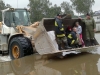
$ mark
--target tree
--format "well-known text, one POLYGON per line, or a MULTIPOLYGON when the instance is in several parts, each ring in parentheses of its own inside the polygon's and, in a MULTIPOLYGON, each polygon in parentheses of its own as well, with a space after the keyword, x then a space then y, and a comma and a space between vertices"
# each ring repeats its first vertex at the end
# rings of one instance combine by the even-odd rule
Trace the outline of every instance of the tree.
POLYGON ((74 7, 77 12, 78 13, 82 14, 86 14, 87 12, 91 12, 92 11, 92 7, 95 2, 94 0, 70 0, 72 3, 73 7, 73 9, 74 7))
POLYGON ((29 0, 29 4, 28 5, 30 9, 31 13, 31 20, 32 22, 37 21, 39 21, 43 18, 54 18, 57 14, 62 13, 62 10, 64 10, 63 14, 64 13, 68 13, 66 14, 74 15, 74 13, 73 13, 71 5, 67 2, 63 2, 60 7, 59 5, 58 7, 55 3, 55 5, 51 5, 53 4, 48 0, 29 0))
POLYGON ((30 7, 31 13, 31 18, 32 22, 40 20, 44 17, 47 17, 49 9, 49 6, 52 4, 48 1, 50 0, 29 0, 29 5, 28 6, 30 7))
POLYGON ((6 8, 11 8, 11 5, 10 4, 6 4, 6 8))
POLYGON ((61 7, 63 11, 63 13, 72 15, 73 17, 74 13, 72 7, 70 4, 70 3, 63 1, 65 2, 61 3, 61 7))
POLYGON ((57 14, 62 13, 61 11, 61 7, 56 5, 56 3, 54 6, 50 7, 48 13, 49 11, 49 17, 52 18, 56 16, 57 14))
POLYGON ((9 4, 4 5, 6 4, 2 1, 4 0, 1 0, 0 3, 0 23, 2 20, 2 14, 1 10, 3 10, 9 7, 11 7, 11 5, 9 4))
POLYGON ((0 1, 0 21, 2 21, 2 14, 1 10, 5 9, 6 7, 4 2, 2 1, 0 1))
POLYGON ((56 3, 53 7, 52 4, 49 0, 29 0, 29 2, 28 6, 30 7, 31 15, 31 20, 32 22, 37 21, 39 21, 43 18, 53 18, 56 14, 61 12, 61 7, 56 5, 56 3))

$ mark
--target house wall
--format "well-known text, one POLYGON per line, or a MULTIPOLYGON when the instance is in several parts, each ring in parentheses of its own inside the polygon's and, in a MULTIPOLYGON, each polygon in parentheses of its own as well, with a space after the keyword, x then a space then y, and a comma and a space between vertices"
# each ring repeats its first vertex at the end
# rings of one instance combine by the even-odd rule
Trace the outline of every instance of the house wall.
POLYGON ((100 15, 97 15, 93 16, 93 17, 96 23, 96 31, 100 31, 100 15))

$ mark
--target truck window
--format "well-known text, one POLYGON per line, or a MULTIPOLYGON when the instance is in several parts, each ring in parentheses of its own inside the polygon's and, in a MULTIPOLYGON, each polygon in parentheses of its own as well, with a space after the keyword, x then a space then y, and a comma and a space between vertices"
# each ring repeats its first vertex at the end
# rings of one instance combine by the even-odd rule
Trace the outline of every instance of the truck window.
POLYGON ((11 12, 7 11, 6 13, 5 11, 4 19, 4 23, 9 27, 11 27, 12 19, 12 17, 11 12))

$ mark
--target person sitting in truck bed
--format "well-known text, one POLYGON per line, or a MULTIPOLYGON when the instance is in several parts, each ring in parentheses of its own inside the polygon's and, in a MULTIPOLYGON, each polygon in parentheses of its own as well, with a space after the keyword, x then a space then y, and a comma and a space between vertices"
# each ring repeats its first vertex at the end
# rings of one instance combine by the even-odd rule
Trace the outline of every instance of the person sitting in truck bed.
POLYGON ((75 48, 79 47, 79 44, 77 35, 76 31, 77 33, 77 28, 75 26, 73 29, 67 37, 69 46, 73 47, 71 48, 75 48))
POLYGON ((73 29, 69 26, 68 26, 65 31, 66 32, 66 36, 68 36, 72 30, 73 29))

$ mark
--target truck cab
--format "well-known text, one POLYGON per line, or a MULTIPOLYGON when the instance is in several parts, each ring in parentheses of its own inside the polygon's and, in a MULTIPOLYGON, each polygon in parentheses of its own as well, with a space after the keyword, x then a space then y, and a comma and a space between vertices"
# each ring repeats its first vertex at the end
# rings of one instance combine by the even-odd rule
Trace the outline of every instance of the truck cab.
POLYGON ((2 22, 0 24, 0 50, 2 54, 6 53, 10 53, 9 54, 12 59, 16 59, 23 56, 28 55, 30 55, 31 51, 32 51, 32 48, 29 49, 29 43, 31 48, 31 44, 28 38, 24 36, 24 35, 23 33, 19 33, 19 30, 15 27, 20 26, 29 26, 31 24, 30 19, 29 11, 25 8, 8 8, 4 10, 2 10, 2 22), (28 52, 29 54, 27 54, 28 52))
POLYGON ((5 10, 2 10, 2 21, 3 19, 2 23, 3 21, 2 30, 1 34, 12 34, 16 33, 15 29, 13 28, 19 25, 23 25, 26 26, 30 25, 29 11, 26 9, 19 9, 9 8, 5 10))

